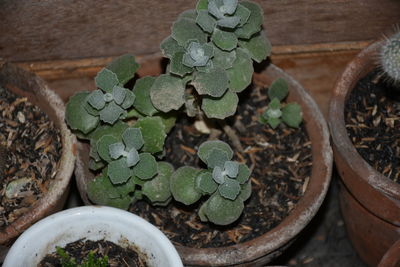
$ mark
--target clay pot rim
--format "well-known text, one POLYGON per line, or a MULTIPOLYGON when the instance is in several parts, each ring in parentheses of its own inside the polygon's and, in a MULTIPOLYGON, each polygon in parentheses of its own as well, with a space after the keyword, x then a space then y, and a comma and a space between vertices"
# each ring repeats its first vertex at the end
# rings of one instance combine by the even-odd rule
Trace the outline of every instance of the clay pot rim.
MULTIPOLYGON (((176 245, 177 249, 185 264, 189 265, 197 265, 212 264, 214 266, 223 266, 228 265, 243 264, 267 257, 269 253, 274 253, 279 254, 278 250, 288 245, 315 215, 323 201, 327 192, 330 182, 332 170, 333 155, 329 140, 329 131, 325 120, 317 105, 311 97, 299 83, 279 68, 272 64, 270 64, 265 71, 259 74, 255 74, 255 77, 262 79, 267 73, 272 74, 276 77, 282 77, 287 80, 291 91, 296 91, 306 107, 309 116, 314 123, 314 128, 318 128, 320 132, 315 140, 318 146, 312 142, 313 160, 312 174, 306 191, 304 195, 295 206, 288 216, 277 226, 273 229, 265 234, 251 240, 238 244, 230 246, 214 248, 194 248, 176 245), (317 153, 322 160, 319 162, 315 162, 314 157, 317 153)), ((79 178, 83 168, 78 152, 77 166, 75 170, 75 174, 82 199, 87 200, 84 191, 85 184, 79 178)), ((152 55, 147 55, 144 57, 138 57, 138 62, 143 63, 147 60, 155 62, 157 58, 160 60, 160 53, 152 55)), ((307 127, 308 132, 311 130, 307 127)))
POLYGON ((378 267, 393 267, 398 266, 399 263, 400 265, 400 239, 394 243, 384 255, 379 263, 378 267))
POLYGON ((29 80, 29 87, 35 87, 35 94, 43 97, 54 112, 53 116, 56 118, 56 125, 60 130, 61 135, 62 151, 58 164, 57 173, 54 179, 50 184, 48 190, 29 210, 0 232, 0 244, 5 244, 9 243, 31 225, 42 218, 56 211, 57 206, 61 198, 65 197, 69 187, 69 183, 74 169, 76 154, 76 138, 70 131, 64 121, 65 115, 65 107, 63 102, 59 96, 47 86, 47 85, 41 78, 10 63, 0 62, 0 72, 17 72, 25 78, 29 80))
POLYGON ((389 179, 377 171, 363 159, 354 147, 348 135, 345 127, 344 112, 344 103, 349 93, 358 81, 361 78, 377 66, 377 52, 384 41, 380 40, 371 44, 360 52, 346 67, 335 85, 329 108, 328 122, 333 142, 335 145, 335 152, 339 153, 341 157, 346 159, 348 163, 357 174, 362 179, 375 189, 394 199, 400 200, 400 184, 389 179))

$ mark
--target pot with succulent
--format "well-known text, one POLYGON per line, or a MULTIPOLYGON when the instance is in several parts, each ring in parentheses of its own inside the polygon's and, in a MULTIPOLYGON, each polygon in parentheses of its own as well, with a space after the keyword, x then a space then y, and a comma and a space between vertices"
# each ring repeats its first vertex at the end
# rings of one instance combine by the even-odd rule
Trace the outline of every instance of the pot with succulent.
POLYGON ((161 43, 161 49, 168 62, 166 72, 154 77, 147 76, 136 79, 132 90, 124 88, 126 82, 133 78, 138 67, 133 56, 125 55, 117 59, 99 72, 95 79, 98 90, 74 94, 67 105, 67 122, 80 138, 88 140, 79 147, 76 175, 81 195, 85 202, 116 206, 136 213, 158 226, 175 244, 185 264, 211 266, 263 264, 280 254, 313 217, 325 196, 330 180, 332 159, 326 125, 317 106, 299 84, 272 63, 260 73, 254 73, 253 61, 262 62, 270 54, 270 45, 262 29, 263 15, 259 5, 245 1, 208 1, 200 0, 194 10, 183 12, 172 26, 172 34, 161 43), (244 91, 249 86, 252 92, 244 91))
POLYGON ((329 121, 334 147, 336 165, 339 171, 343 185, 340 192, 342 211, 351 240, 361 258, 371 266, 376 266, 386 251, 399 239, 400 227, 400 170, 399 166, 400 152, 400 106, 399 101, 400 91, 399 87, 400 77, 400 32, 385 40, 374 43, 362 51, 346 68, 337 83, 330 104, 329 121))
POLYGON ((66 200, 69 182, 72 175, 75 161, 74 148, 76 144, 75 138, 71 133, 64 121, 65 108, 63 102, 54 92, 49 89, 44 81, 32 73, 26 71, 10 63, 0 62, 0 175, 1 179, 0 214, 0 244, 3 251, 26 229, 36 221, 62 208, 66 200))

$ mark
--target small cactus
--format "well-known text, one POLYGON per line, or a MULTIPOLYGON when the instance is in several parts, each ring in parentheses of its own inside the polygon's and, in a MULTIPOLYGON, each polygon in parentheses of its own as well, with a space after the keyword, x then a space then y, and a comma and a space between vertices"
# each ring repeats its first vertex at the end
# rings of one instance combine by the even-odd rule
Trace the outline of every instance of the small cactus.
POLYGON ((400 83, 400 32, 398 32, 388 39, 386 41, 383 45, 380 51, 380 63, 383 70, 386 75, 393 81, 397 84, 400 83))

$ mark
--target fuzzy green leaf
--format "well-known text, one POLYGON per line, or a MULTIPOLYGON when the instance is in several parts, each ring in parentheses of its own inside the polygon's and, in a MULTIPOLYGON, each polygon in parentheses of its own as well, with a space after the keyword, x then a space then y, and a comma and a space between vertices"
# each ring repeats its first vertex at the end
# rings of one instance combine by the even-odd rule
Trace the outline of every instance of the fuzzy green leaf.
POLYGON ((236 51, 236 59, 233 64, 233 67, 227 70, 228 75, 230 83, 229 88, 235 92, 240 92, 249 86, 252 80, 252 76, 254 71, 253 67, 253 63, 248 53, 246 53, 243 49, 239 48, 236 51))
POLYGON ((132 148, 136 148, 134 149, 139 150, 143 147, 144 143, 144 140, 140 129, 138 128, 127 128, 124 132, 122 136, 122 139, 128 151, 129 150, 132 148))
POLYGON ((95 82, 97 87, 108 93, 111 93, 114 86, 118 84, 119 82, 116 74, 110 70, 105 68, 104 68, 99 72, 98 72, 95 78, 95 82))
POLYGON ((212 40, 215 45, 221 49, 226 51, 230 51, 237 47, 238 41, 238 40, 235 34, 231 32, 223 31, 216 28, 213 33, 211 37, 212 40))
POLYGON ((175 112, 171 112, 167 113, 161 113, 157 116, 161 118, 162 122, 164 124, 165 130, 164 128, 165 133, 169 133, 171 129, 175 126, 175 121, 176 123, 177 116, 175 112))
POLYGON ((226 71, 220 68, 215 68, 209 72, 197 72, 194 77, 192 84, 200 95, 209 95, 215 97, 221 97, 226 91, 228 87, 228 77, 226 71))
POLYGON ((203 211, 207 219, 215 224, 222 225, 227 225, 232 223, 238 219, 242 213, 244 206, 243 202, 240 198, 236 198, 234 201, 227 199, 223 197, 219 194, 215 192, 209 199, 206 203, 207 203, 203 211))
POLYGON ((99 122, 99 118, 88 113, 86 109, 85 110, 85 105, 87 97, 91 92, 79 92, 71 97, 68 102, 66 106, 66 116, 65 114, 66 121, 70 128, 74 130, 80 130, 83 134, 87 134, 97 127, 99 122))
POLYGON ((208 155, 207 160, 206 158, 206 163, 209 168, 216 168, 216 166, 220 167, 221 168, 221 172, 223 171, 224 163, 229 160, 230 160, 229 155, 225 150, 222 150, 218 148, 215 148, 211 150, 211 151, 208 155))
POLYGON ((117 143, 113 143, 108 146, 109 150, 109 154, 112 159, 117 159, 123 155, 125 151, 125 145, 123 143, 119 142, 117 143))
POLYGON ((97 152, 102 159, 108 162, 110 162, 114 159, 111 158, 109 147, 112 144, 118 143, 119 141, 117 138, 111 135, 104 135, 98 140, 96 144, 97 152))
POLYGON ((172 57, 170 63, 170 73, 172 73, 181 77, 185 76, 187 74, 191 73, 193 70, 193 64, 191 67, 186 64, 184 64, 183 60, 185 53, 186 52, 176 52, 172 57))
POLYGON ((171 36, 177 41, 179 45, 185 47, 188 41, 191 40, 198 40, 199 43, 205 43, 207 40, 207 36, 196 23, 194 20, 187 18, 180 18, 173 24, 172 28, 172 32, 171 36))
POLYGON ((251 195, 252 191, 251 180, 250 180, 244 184, 241 185, 241 190, 239 196, 237 197, 243 201, 246 201, 251 195))
POLYGON ((239 194, 241 189, 240 184, 237 180, 229 178, 226 178, 224 183, 219 185, 218 188, 219 193, 225 198, 232 200, 235 200, 239 194))
POLYGON ((223 28, 232 29, 233 29, 238 26, 239 23, 241 18, 236 16, 227 16, 223 18, 218 20, 217 23, 218 26, 223 28))
POLYGON ((268 123, 272 129, 276 129, 282 121, 280 118, 277 118, 269 117, 266 119, 266 123, 268 123))
POLYGON ((281 107, 281 104, 278 98, 273 98, 271 102, 269 103, 267 112, 267 116, 270 117, 276 118, 280 118, 282 114, 280 111, 281 107))
POLYGON ((236 93, 229 90, 220 98, 206 97, 203 98, 202 109, 208 118, 224 119, 235 114, 237 107, 239 99, 236 93))
POLYGON ((147 180, 152 178, 157 174, 158 170, 157 162, 153 155, 149 153, 142 153, 138 156, 140 157, 140 161, 138 162, 136 166, 134 166, 133 171, 134 175, 138 177, 143 180, 147 180))
POLYGON ((240 38, 245 39, 250 39, 252 35, 260 31, 263 21, 263 12, 261 8, 258 4, 251 2, 245 1, 241 1, 241 5, 248 9, 251 13, 250 17, 249 18, 245 24, 241 27, 240 27, 235 30, 235 34, 240 38))
POLYGON ((126 95, 124 100, 121 106, 122 108, 126 110, 127 109, 131 107, 135 101, 136 96, 135 96, 133 92, 129 90, 126 90, 126 95))
POLYGON ((248 40, 239 40, 239 46, 247 50, 251 56, 251 58, 255 61, 259 63, 266 59, 269 55, 270 55, 272 46, 271 45, 269 41, 266 37, 264 33, 258 33, 258 34, 254 36, 248 40))
POLYGON ((288 104, 282 108, 282 120, 289 126, 297 129, 302 121, 302 114, 301 107, 299 104, 295 103, 290 103, 288 104))
POLYGON ((232 67, 234 62, 236 59, 236 54, 235 50, 228 52, 229 51, 224 51, 216 47, 214 49, 214 56, 212 60, 215 67, 217 68, 221 68, 226 70, 232 67))
POLYGON ((127 163, 126 158, 120 158, 120 159, 113 161, 108 164, 108 169, 107 174, 113 184, 121 184, 127 182, 128 179, 132 176, 132 172, 130 168, 128 167, 127 163))
POLYGON ((199 10, 197 13, 196 23, 202 28, 205 32, 212 33, 217 23, 215 19, 211 16, 209 15, 207 10, 199 10))
POLYGON ((287 97, 289 90, 288 84, 285 79, 281 78, 277 78, 277 79, 273 81, 268 90, 268 95, 271 100, 275 98, 276 98, 280 101, 281 101, 287 97))
POLYGON ((106 103, 104 99, 104 95, 102 91, 100 90, 95 90, 89 94, 87 98, 87 101, 94 109, 99 110, 103 109, 106 103))
POLYGON ((200 0, 197 2, 196 9, 196 10, 200 11, 201 10, 207 10, 208 8, 208 0, 200 0))
POLYGON ((134 103, 134 108, 138 111, 148 116, 151 116, 158 112, 158 111, 153 105, 150 98, 150 90, 156 78, 148 76, 149 77, 144 77, 137 80, 133 89, 133 91, 136 96, 136 100, 134 103))
POLYGON ((121 121, 119 121, 113 125, 102 125, 100 126, 88 136, 93 142, 93 144, 96 144, 98 140, 104 136, 105 135, 111 135, 119 141, 122 141, 121 137, 123 132, 125 131, 125 129, 129 127, 127 124, 121 121))
POLYGON ((187 48, 187 52, 183 55, 182 59, 182 63, 187 66, 191 68, 194 67, 206 67, 210 63, 209 59, 213 56, 213 52, 214 48, 212 45, 205 43, 207 44, 201 44, 196 41, 190 41, 187 48))
POLYGON ((155 108, 164 112, 168 112, 172 110, 178 110, 184 103, 184 96, 185 88, 183 84, 181 79, 172 76, 167 74, 163 74, 158 76, 152 86, 150 90, 150 94, 151 100, 155 108))
POLYGON ((104 168, 105 165, 103 161, 98 161, 98 162, 93 159, 89 159, 89 169, 95 171, 99 170, 103 168, 104 168))
POLYGON ((212 141, 208 141, 204 142, 199 146, 197 154, 200 159, 205 163, 207 164, 207 160, 214 149, 216 149, 224 151, 227 155, 227 160, 228 160, 232 159, 233 155, 233 151, 230 146, 226 143, 222 141, 218 140, 210 140, 212 141))
POLYGON ((214 193, 217 189, 218 188, 218 184, 214 181, 211 173, 209 172, 211 171, 204 170, 206 171, 201 171, 198 176, 197 176, 195 181, 196 187, 196 189, 200 191, 204 194, 210 194, 214 193))
POLYGON ((139 119, 133 127, 140 129, 143 137, 144 143, 144 147, 143 145, 142 151, 152 153, 156 153, 162 151, 163 149, 166 136, 164 123, 160 117, 145 117, 139 119))
POLYGON ((201 170, 191 167, 185 166, 176 170, 172 175, 170 179, 170 186, 171 192, 175 200, 185 204, 186 205, 190 205, 194 203, 200 199, 202 195, 195 187, 195 181, 197 176, 201 170))
POLYGON ((164 56, 168 58, 172 58, 173 55, 178 52, 183 52, 185 51, 184 46, 180 46, 176 40, 170 36, 168 37, 162 41, 160 47, 164 56))
POLYGON ((234 161, 226 161, 224 164, 224 170, 226 173, 226 175, 232 178, 233 178, 237 177, 239 170, 239 163, 234 161))
POLYGON ((133 147, 128 151, 128 153, 126 157, 127 166, 130 167, 132 167, 136 165, 139 161, 140 160, 138 151, 133 147))
POLYGON ((196 10, 192 9, 188 9, 190 10, 186 10, 179 14, 177 19, 179 20, 181 18, 187 18, 193 20, 195 20, 197 15, 197 14, 196 10))
POLYGON ((170 186, 170 178, 174 170, 173 166, 166 162, 158 162, 158 172, 157 176, 150 180, 145 182, 142 187, 142 191, 145 196, 147 196, 152 203, 158 202, 162 203, 166 201, 171 197, 170 186))
POLYGON ((126 96, 128 90, 120 86, 114 86, 113 90, 112 91, 112 95, 114 100, 116 104, 121 105, 123 102, 126 96))
POLYGON ((236 177, 236 180, 241 184, 243 184, 249 180, 251 173, 251 171, 246 164, 239 164, 239 168, 238 173, 236 177))
POLYGON ((236 10, 234 14, 234 16, 236 16, 240 17, 240 22, 239 26, 243 26, 248 20, 250 16, 251 13, 250 10, 245 7, 239 3, 236 10))
POLYGON ((133 78, 136 72, 140 66, 136 61, 134 56, 129 54, 125 54, 113 60, 110 64, 106 66, 106 68, 116 74, 117 77, 120 84, 123 85, 133 78))
POLYGON ((100 118, 100 120, 106 123, 110 124, 114 124, 120 117, 124 112, 124 110, 113 101, 109 103, 99 112, 100 118))

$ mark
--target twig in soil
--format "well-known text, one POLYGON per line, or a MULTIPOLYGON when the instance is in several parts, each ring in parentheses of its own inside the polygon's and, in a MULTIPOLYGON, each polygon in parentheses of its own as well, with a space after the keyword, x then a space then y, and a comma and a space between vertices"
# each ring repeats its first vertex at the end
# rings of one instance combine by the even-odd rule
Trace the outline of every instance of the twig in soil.
POLYGON ((232 128, 224 122, 223 121, 219 121, 219 124, 232 142, 233 146, 240 152, 244 152, 244 150, 241 143, 239 138, 234 129, 232 128))

